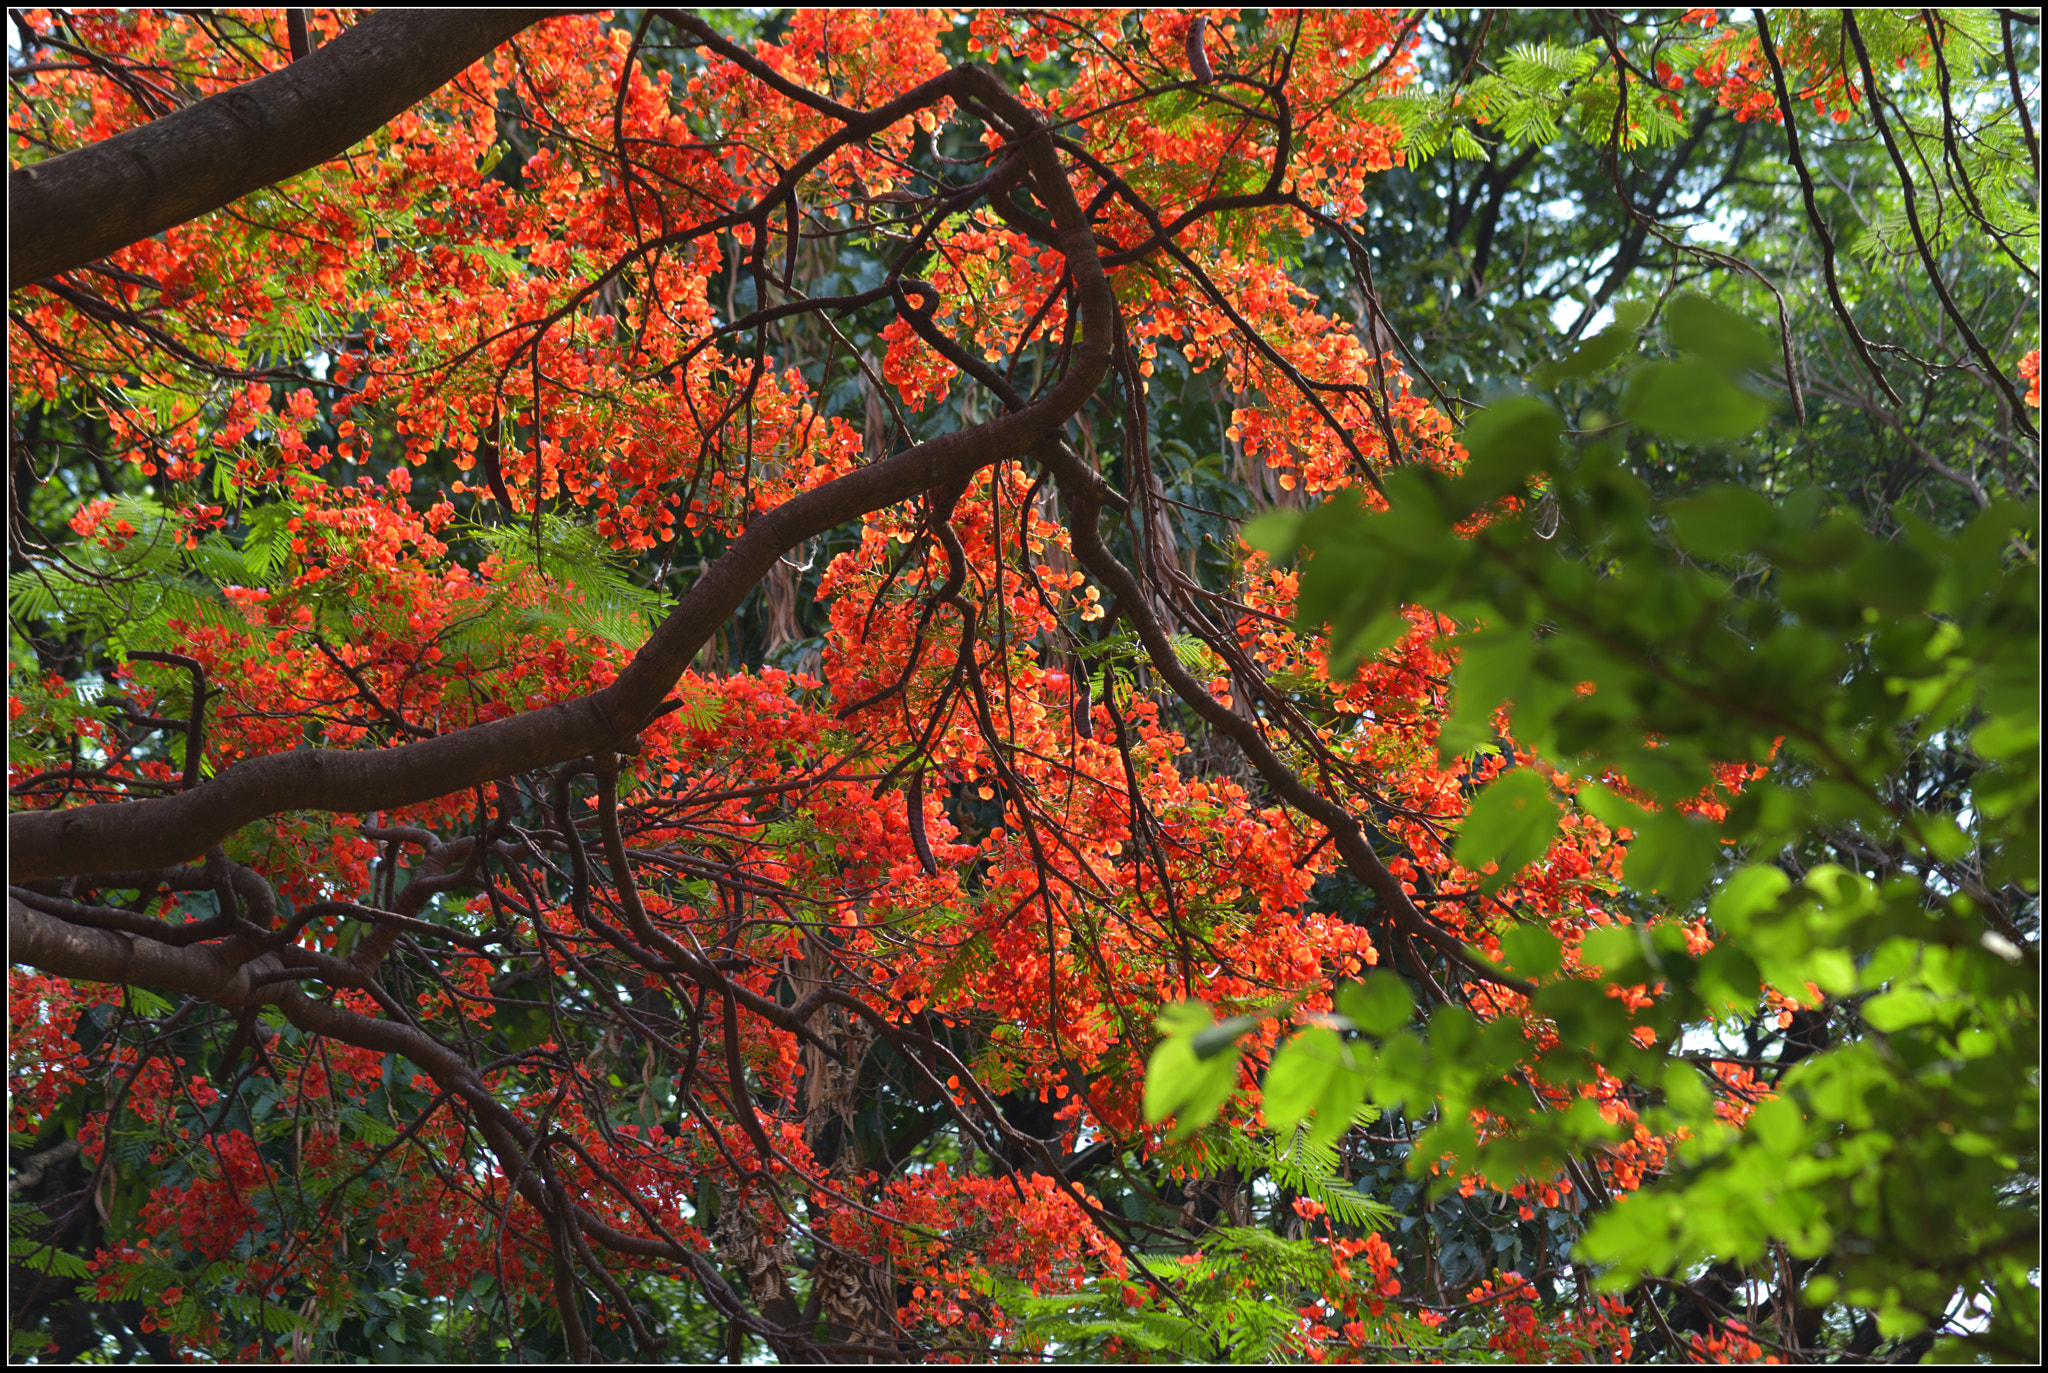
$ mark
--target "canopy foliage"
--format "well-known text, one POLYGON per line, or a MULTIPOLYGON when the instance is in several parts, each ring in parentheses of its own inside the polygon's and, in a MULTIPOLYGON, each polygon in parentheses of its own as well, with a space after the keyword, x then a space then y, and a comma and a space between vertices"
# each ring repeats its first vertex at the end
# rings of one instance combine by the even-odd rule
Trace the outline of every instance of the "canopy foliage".
POLYGON ((2038 18, 2033 12, 669 11, 437 20, 335 11, 105 11, 11 10, 11 182, 43 275, 10 295, 10 1320, 15 1357, 258 1360, 1899 1360, 2039 1353, 2038 18))

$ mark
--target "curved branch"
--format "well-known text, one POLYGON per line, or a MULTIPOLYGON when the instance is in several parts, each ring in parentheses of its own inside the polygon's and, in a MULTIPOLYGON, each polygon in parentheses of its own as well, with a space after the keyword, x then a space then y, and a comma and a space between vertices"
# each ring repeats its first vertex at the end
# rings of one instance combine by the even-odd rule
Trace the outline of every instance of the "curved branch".
POLYGON ((2029 437, 2038 439, 2039 434, 2027 418, 2026 408, 2013 384, 1974 331, 1965 312, 1958 307, 1934 257, 1919 216, 1914 180, 1883 111, 1883 94, 1878 86, 1862 34, 1852 12, 1844 11, 1843 24, 1856 53, 1868 99, 1868 110, 1896 170, 1911 236, 1929 282, 1943 308, 1982 367, 1986 376, 2004 399, 2016 426, 2029 437))
POLYGON ((390 10, 374 13, 301 61, 122 134, 10 173, 9 290, 75 268, 334 158, 525 28, 556 12, 539 10, 390 10))
POLYGON ((1836 245, 1829 225, 1818 207, 1813 179, 1802 154, 1795 111, 1763 9, 1754 11, 1760 45, 1771 69, 1782 123, 1786 133, 1789 158, 1799 179, 1806 216, 1821 245, 1823 273, 1831 306, 1874 382, 1896 406, 1904 404, 1883 373, 1841 293, 1836 271, 1836 245))
POLYGON ((1131 574, 1102 541, 1097 525, 1099 509, 1079 457, 1049 443, 1036 454, 1068 485, 1073 505, 1073 546, 1076 559, 1117 596, 1148 655, 1150 666, 1186 704, 1218 731, 1230 737, 1279 797, 1324 827, 1352 872, 1383 904, 1393 927, 1436 948, 1477 978, 1528 995, 1534 992, 1534 984, 1483 964, 1458 940, 1427 919, 1372 847, 1357 819, 1342 805, 1308 786, 1273 752, 1256 725, 1223 706, 1183 667, 1131 574))
POLYGON ((784 553, 840 524, 1028 453, 1059 429, 1092 395, 1108 369, 1115 303, 1087 222, 1037 118, 985 69, 964 66, 927 85, 926 100, 971 95, 998 109, 1027 134, 1018 146, 1042 202, 1052 209, 1063 251, 1075 274, 1080 334, 1072 370, 1034 403, 976 427, 940 436, 802 494, 757 518, 700 577, 612 684, 585 697, 396 748, 373 751, 297 750, 246 760, 176 797, 15 814, 7 828, 15 882, 122 868, 171 865, 196 855, 248 823, 288 809, 356 813, 395 808, 613 747, 643 728, 698 651, 784 553))
POLYGON ((143 935, 70 923, 59 916, 36 910, 11 895, 8 900, 9 960, 65 977, 102 983, 144 985, 199 998, 233 1009, 275 996, 258 988, 263 975, 281 966, 275 956, 258 957, 255 946, 237 937, 219 944, 202 943, 179 947, 143 935))

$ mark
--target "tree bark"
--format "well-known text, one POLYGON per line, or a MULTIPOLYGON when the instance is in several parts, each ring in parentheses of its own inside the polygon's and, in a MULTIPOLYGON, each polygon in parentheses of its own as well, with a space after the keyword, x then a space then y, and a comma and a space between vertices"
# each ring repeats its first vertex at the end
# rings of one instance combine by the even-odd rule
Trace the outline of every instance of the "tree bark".
MULTIPOLYGON (((1038 194, 1053 211, 1058 244, 1075 274, 1079 339, 1069 373, 1033 403, 969 429, 943 434, 799 495, 755 518, 687 592, 613 683, 591 694, 520 715, 384 750, 300 749, 253 758, 230 767, 202 785, 172 797, 13 813, 7 830, 11 879, 20 882, 120 869, 169 866, 196 856, 246 824, 281 811, 307 809, 356 814, 411 804, 618 745, 646 724, 695 655, 783 554, 840 524, 967 478, 982 468, 1033 452, 1084 406, 1108 370, 1116 305, 1088 222, 1046 136, 1037 133, 1017 144, 1038 194)), ((1023 129, 1035 129, 1035 117, 983 67, 955 68, 890 103, 891 117, 903 117, 944 97, 979 99, 1023 129)))
POLYGON ((10 961, 69 978, 100 983, 140 985, 195 997, 232 1009, 277 999, 283 984, 272 984, 269 997, 261 994, 255 979, 282 966, 277 959, 234 942, 176 947, 127 932, 86 927, 31 908, 11 896, 8 900, 8 948, 10 961))
POLYGON ((542 10, 392 10, 374 13, 327 44, 287 67, 104 141, 10 172, 9 290, 70 270, 334 158, 526 27, 555 12, 542 10))

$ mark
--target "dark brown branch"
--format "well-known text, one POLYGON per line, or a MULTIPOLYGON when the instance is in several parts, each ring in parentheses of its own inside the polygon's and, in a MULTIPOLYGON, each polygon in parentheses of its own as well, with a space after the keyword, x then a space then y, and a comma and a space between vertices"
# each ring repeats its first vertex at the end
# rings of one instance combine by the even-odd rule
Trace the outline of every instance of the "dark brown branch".
POLYGON ((1197 81, 1203 84, 1211 83, 1215 79, 1214 70, 1207 56, 1204 43, 1204 35, 1207 23, 1207 16, 1197 16, 1190 23, 1186 40, 1186 54, 1190 70, 1197 81))
POLYGON ((2040 180, 2040 162, 2039 145, 2030 110, 2020 79, 2013 40, 2012 24, 2015 17, 2011 9, 1999 9, 2007 79, 2020 122, 2036 183, 2040 180))
POLYGON ((1945 311, 1984 370, 1985 375, 2005 400, 2014 423, 2031 439, 2040 436, 2025 414, 2028 408, 1998 362, 1990 354, 1954 300, 1927 241, 1918 212, 1917 197, 1912 176, 1884 113, 1882 92, 1877 83, 1860 29, 1852 11, 1844 11, 1842 22, 1856 52, 1868 100, 1869 111, 1898 175, 1911 237, 1929 281, 1945 311))
POLYGON ((390 9, 374 13, 301 61, 117 136, 10 173, 9 290, 78 267, 336 157, 550 11, 390 9))
POLYGON ((298 62, 308 57, 316 44, 311 29, 311 10, 295 7, 286 11, 289 50, 293 61, 298 62))
POLYGON ((1812 178, 1801 150, 1796 114, 1763 9, 1754 11, 1760 43, 1772 72, 1790 159, 1799 179, 1806 215, 1821 244, 1823 272, 1831 306, 1873 380, 1895 406, 1905 404, 1886 378, 1842 296, 1836 272, 1836 248, 1830 226, 1819 210, 1812 178))
MULTIPOLYGON (((799 495, 757 518, 702 575, 613 684, 595 693, 521 715, 382 751, 296 750, 245 761, 177 798, 15 814, 8 825, 16 881, 187 860, 255 819, 294 808, 359 813, 403 806, 614 747, 644 727, 688 664, 779 558, 810 537, 1033 450, 1086 404, 1108 368, 1114 301, 1092 235, 1049 141, 1040 133, 1020 143, 1039 198, 1053 209, 1063 252, 1075 272, 1080 332, 1073 368, 1034 404, 976 427, 946 434, 799 495)), ((1000 109, 1021 127, 1036 128, 1034 116, 984 69, 969 66, 925 84, 928 100, 972 94, 1000 109)))
POLYGON ((150 661, 183 668, 191 674, 191 705, 188 719, 183 725, 186 741, 185 759, 181 785, 186 792, 198 785, 204 744, 204 709, 208 694, 204 666, 195 659, 183 654, 151 651, 130 651, 127 656, 132 661, 150 661))
POLYGON ((1073 503, 1073 545, 1076 559, 1120 598, 1127 616, 1147 652, 1153 671, 1204 720, 1234 741, 1279 797, 1324 827, 1355 876, 1377 896, 1394 928, 1425 942, 1461 965, 1474 977, 1529 995, 1534 984, 1480 964, 1458 940, 1424 917, 1367 840, 1358 821, 1343 806, 1307 786, 1271 749, 1256 726, 1217 702, 1182 665, 1129 570, 1104 546, 1097 528, 1099 501, 1091 491, 1093 473, 1074 455, 1048 443, 1037 455, 1057 472, 1073 503))

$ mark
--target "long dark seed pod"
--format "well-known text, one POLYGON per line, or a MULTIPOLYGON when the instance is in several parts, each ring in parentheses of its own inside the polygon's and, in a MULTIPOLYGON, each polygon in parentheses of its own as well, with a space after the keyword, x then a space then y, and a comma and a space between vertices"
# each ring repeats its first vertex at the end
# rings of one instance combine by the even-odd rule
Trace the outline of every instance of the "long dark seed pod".
POLYGON ((914 849, 927 876, 937 876, 939 871, 927 837, 923 804, 923 771, 912 772, 906 795, 906 810, 914 849))
POLYGON ((1077 736, 1084 739, 1092 739, 1092 706, 1089 665, 1076 656, 1070 676, 1075 685, 1075 695, 1073 709, 1074 729, 1077 736))
POLYGON ((1186 41, 1186 53, 1190 70, 1199 83, 1208 84, 1214 81, 1214 72, 1206 53, 1203 41, 1207 23, 1207 16, 1197 16, 1191 21, 1186 41))

